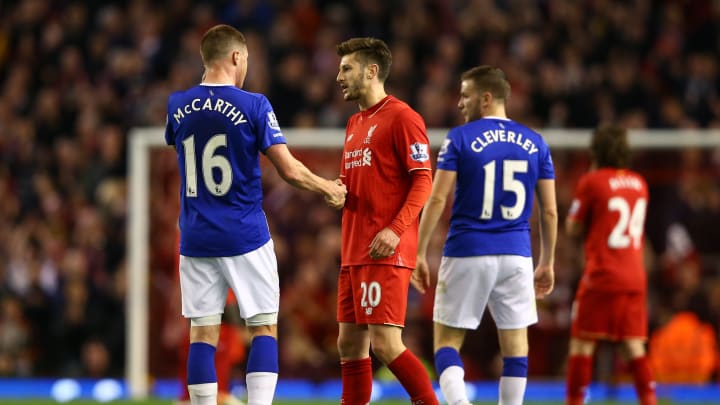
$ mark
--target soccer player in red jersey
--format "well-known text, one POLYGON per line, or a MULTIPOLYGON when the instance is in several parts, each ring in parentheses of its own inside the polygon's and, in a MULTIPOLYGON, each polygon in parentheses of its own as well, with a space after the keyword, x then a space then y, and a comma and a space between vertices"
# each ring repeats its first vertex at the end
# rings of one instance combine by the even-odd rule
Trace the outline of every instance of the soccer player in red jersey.
POLYGON ((628 169, 630 154, 626 130, 615 127, 601 127, 593 133, 591 144, 593 168, 580 179, 566 222, 566 230, 570 236, 584 236, 585 267, 573 307, 567 378, 567 405, 582 405, 592 377, 592 358, 597 340, 620 342, 629 361, 641 405, 656 405, 655 385, 646 355, 645 344, 648 326, 646 298, 647 294, 646 275, 643 261, 644 229, 648 199, 648 190, 646 182, 641 175, 628 169))
MULTIPOLYGON (((402 334, 406 313, 408 289, 416 258, 419 214, 432 189, 432 179, 428 140, 423 119, 405 103, 386 93, 384 87, 392 59, 389 48, 383 41, 372 38, 353 38, 338 45, 337 50, 341 59, 337 79, 345 101, 358 102, 360 111, 352 116, 347 124, 340 176, 348 191, 342 217, 341 269, 339 274, 337 319, 339 323, 338 347, 341 360, 343 405, 364 405, 370 402, 372 383, 370 349, 393 372, 410 396, 413 404, 438 404, 427 372, 420 361, 403 345, 402 334)), ((415 276, 429 286, 429 273, 415 276)))

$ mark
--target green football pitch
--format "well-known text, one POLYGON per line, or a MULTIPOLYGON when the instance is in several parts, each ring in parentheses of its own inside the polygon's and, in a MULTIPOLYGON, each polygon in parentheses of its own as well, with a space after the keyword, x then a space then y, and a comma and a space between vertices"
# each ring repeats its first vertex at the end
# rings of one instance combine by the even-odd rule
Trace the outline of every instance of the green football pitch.
MULTIPOLYGON (((119 405, 172 405, 173 401, 161 400, 146 400, 144 401, 116 401, 106 402, 84 401, 71 401, 63 403, 70 405, 98 405, 102 404, 119 405)), ((58 403, 51 400, 16 400, 2 399, 2 405, 57 405, 58 403)), ((273 405, 338 405, 340 401, 275 401, 273 405)), ((374 405, 408 405, 410 401, 404 401, 396 400, 394 401, 380 401, 371 403, 374 405)), ((632 402, 591 402, 587 405, 628 405, 632 402)), ((526 405, 563 405, 559 402, 539 402, 527 401, 526 405)), ((491 402, 475 402, 476 405, 494 405, 497 403, 491 402)), ((671 405, 674 403, 660 400, 659 405, 671 405)))

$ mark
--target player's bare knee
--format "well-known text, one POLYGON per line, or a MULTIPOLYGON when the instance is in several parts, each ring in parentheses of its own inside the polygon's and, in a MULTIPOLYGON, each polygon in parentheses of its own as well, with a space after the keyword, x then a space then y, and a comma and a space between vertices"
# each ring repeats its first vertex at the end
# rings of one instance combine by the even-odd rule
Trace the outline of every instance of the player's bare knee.
POLYGON ((355 358, 360 350, 361 344, 356 340, 342 334, 338 336, 337 345, 338 351, 341 357, 350 357, 355 358))
POLYGON ((208 316, 191 318, 190 322, 191 326, 190 331, 190 343, 199 342, 204 342, 216 346, 219 338, 221 319, 221 314, 216 314, 208 316))
POLYGON ((528 345, 527 332, 526 328, 521 328, 519 329, 498 329, 498 335, 501 353, 506 357, 523 357, 528 355, 529 349, 528 345))
POLYGON ((394 339, 394 336, 382 335, 372 335, 370 345, 373 352, 383 363, 388 364, 404 351, 406 348, 399 337, 394 339))
POLYGON ((569 345, 569 355, 591 356, 594 354, 595 346, 595 342, 591 340, 584 340, 575 338, 571 338, 569 345))
POLYGON ((628 340, 624 340, 622 346, 626 356, 630 359, 633 359, 645 356, 646 352, 645 345, 645 341, 638 339, 630 339, 628 340))
POLYGON ((379 360, 386 364, 390 363, 406 349, 403 345, 391 344, 389 342, 385 342, 382 344, 377 345, 371 343, 371 347, 373 352, 379 360))
POLYGON ((258 336, 271 336, 277 338, 277 322, 278 312, 266 313, 259 314, 249 317, 245 320, 246 325, 251 338, 258 336))

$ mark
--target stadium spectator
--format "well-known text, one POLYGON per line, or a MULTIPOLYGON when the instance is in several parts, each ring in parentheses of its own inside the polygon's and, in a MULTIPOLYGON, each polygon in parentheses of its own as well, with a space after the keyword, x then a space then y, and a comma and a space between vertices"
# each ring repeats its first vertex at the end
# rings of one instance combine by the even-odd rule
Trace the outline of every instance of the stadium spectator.
POLYGON ((702 322, 697 315, 689 311, 682 311, 672 315, 668 322, 654 331, 649 341, 649 360, 657 381, 661 383, 685 383, 700 384, 709 382, 717 368, 718 354, 717 335, 712 325, 702 322))

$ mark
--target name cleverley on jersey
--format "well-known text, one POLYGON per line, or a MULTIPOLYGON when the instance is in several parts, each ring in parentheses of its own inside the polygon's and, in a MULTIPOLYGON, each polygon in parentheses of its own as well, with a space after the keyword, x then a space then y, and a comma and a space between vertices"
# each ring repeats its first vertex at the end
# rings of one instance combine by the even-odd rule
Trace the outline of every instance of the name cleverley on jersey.
POLYGON ((503 129, 485 130, 481 136, 477 136, 470 144, 472 150, 479 153, 483 151, 484 148, 493 143, 502 142, 515 144, 521 147, 531 155, 539 151, 538 149, 533 141, 525 137, 521 133, 503 129))
POLYGON ((212 99, 208 97, 204 101, 199 98, 195 98, 187 104, 177 109, 172 115, 178 124, 185 116, 197 111, 215 111, 224 115, 232 121, 235 126, 248 122, 244 114, 231 103, 223 99, 219 98, 216 99, 214 105, 212 99))

